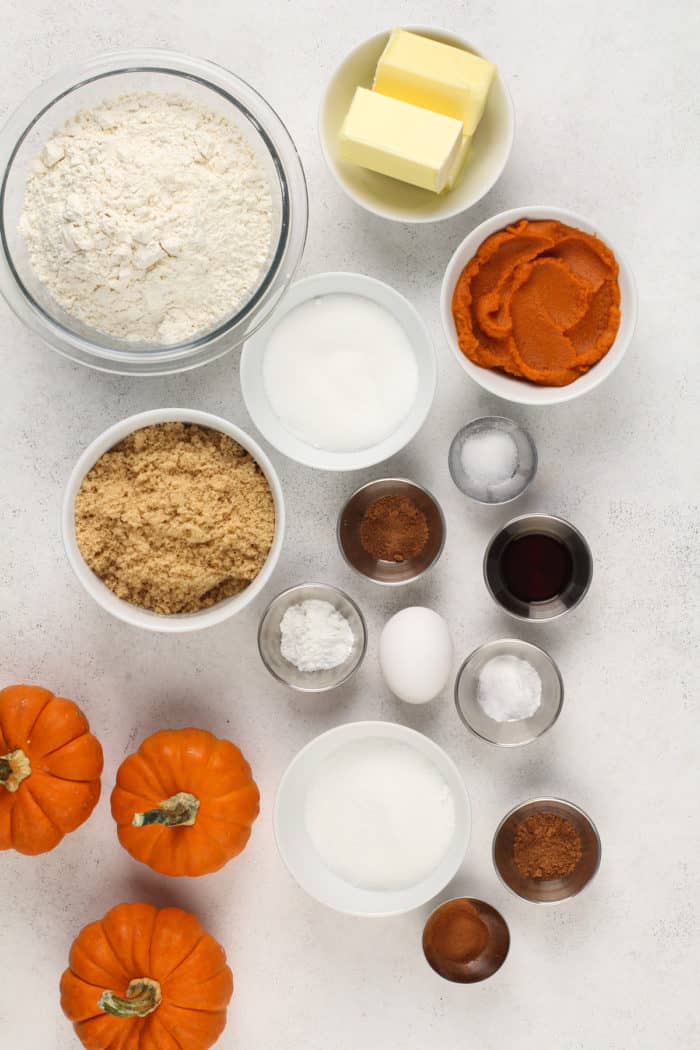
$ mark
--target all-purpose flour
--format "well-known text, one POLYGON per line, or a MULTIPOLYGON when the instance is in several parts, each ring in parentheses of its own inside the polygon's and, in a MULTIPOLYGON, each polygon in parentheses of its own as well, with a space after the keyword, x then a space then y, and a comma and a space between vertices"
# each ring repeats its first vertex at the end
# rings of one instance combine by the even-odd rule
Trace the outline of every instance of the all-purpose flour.
POLYGON ((234 125, 178 96, 139 92, 76 114, 45 146, 28 179, 20 225, 36 275, 66 311, 101 332, 132 341, 171 343, 182 342, 225 319, 246 303, 259 284, 270 249, 272 230, 272 205, 269 181, 252 148, 234 125))

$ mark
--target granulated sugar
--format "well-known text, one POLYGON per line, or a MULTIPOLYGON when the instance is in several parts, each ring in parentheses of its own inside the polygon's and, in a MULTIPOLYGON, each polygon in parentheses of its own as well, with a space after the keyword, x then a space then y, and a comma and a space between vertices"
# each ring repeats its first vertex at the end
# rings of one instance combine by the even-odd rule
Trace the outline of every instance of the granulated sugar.
POLYGON ((326 759, 309 785, 305 811, 307 831, 314 846, 324 863, 341 878, 360 888, 394 890, 415 885, 435 870, 447 852, 454 833, 456 820, 454 799, 449 787, 431 761, 414 748, 398 741, 375 738, 355 741, 344 746, 326 759))
POLYGON ((271 408, 284 427, 303 442, 327 451, 338 452, 359 451, 381 442, 394 432, 410 412, 418 390, 418 367, 413 345, 402 324, 384 307, 362 295, 331 292, 301 303, 282 316, 269 334, 263 362, 263 381, 271 408))

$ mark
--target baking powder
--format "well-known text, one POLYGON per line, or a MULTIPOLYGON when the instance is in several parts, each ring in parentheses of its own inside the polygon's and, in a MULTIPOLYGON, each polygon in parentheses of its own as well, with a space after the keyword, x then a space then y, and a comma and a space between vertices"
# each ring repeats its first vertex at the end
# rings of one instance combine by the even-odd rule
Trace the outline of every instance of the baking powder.
POLYGON ((344 663, 351 654, 354 644, 354 635, 349 622, 329 601, 309 599, 287 608, 280 623, 281 645, 281 655, 302 672, 313 672, 333 669, 344 663))

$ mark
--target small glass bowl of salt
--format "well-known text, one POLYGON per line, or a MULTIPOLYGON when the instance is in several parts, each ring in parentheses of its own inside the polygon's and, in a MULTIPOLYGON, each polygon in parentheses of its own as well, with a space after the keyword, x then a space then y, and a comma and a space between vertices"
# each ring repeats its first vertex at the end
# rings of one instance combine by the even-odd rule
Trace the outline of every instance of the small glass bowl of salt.
POLYGON ((360 609, 350 597, 338 588, 323 583, 305 583, 287 589, 276 596, 263 614, 258 631, 258 646, 263 663, 272 676, 291 688, 300 692, 319 693, 338 687, 349 679, 359 667, 365 655, 367 640, 366 624, 360 609))
POLYGON ((551 656, 534 644, 518 639, 500 639, 483 644, 469 655, 460 669, 455 683, 455 701, 459 716, 465 726, 479 737, 499 746, 512 747, 527 744, 544 734, 557 720, 563 703, 564 689, 560 672, 551 656))
POLYGON ((535 445, 529 433, 507 417, 487 416, 472 420, 455 435, 449 450, 449 470, 455 485, 471 499, 484 504, 502 504, 515 499, 525 491, 535 476, 537 468, 537 454, 535 445))

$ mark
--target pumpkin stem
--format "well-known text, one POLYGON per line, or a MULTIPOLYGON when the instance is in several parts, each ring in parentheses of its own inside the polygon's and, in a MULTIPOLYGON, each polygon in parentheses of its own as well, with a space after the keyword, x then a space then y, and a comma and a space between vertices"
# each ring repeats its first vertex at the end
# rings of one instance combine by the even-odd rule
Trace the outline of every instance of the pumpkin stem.
POLYGON ((28 756, 21 750, 15 750, 0 757, 0 785, 12 793, 17 791, 22 781, 31 775, 32 770, 28 756))
POLYGON ((131 981, 127 989, 125 997, 116 996, 112 991, 103 991, 98 1001, 98 1007, 105 1012, 120 1018, 144 1017, 153 1012, 160 1005, 162 997, 161 988, 159 982, 149 978, 143 977, 131 981))
POLYGON ((132 826, 139 827, 153 825, 159 825, 167 827, 182 827, 194 825, 200 804, 199 800, 192 794, 185 792, 180 792, 168 799, 160 802, 158 807, 142 813, 136 813, 132 820, 132 826))

